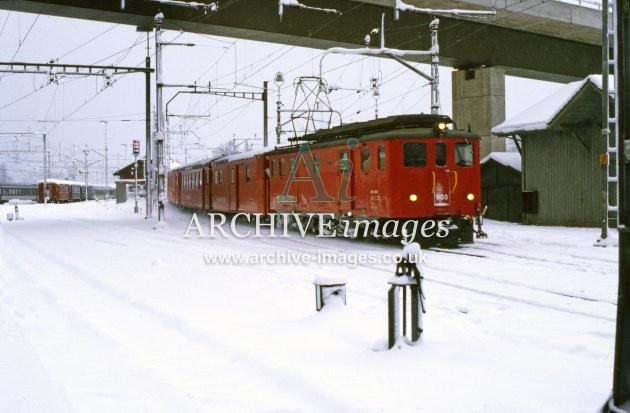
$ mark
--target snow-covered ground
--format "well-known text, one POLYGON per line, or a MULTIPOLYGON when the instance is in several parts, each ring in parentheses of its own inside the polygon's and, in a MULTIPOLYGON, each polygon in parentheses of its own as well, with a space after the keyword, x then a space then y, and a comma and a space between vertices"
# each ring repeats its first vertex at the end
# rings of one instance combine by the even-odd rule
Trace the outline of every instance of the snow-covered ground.
MULTIPOLYGON (((65 205, 19 205, 24 221, 5 221, 12 205, 0 205, 0 412, 513 412, 594 412, 608 398, 612 383, 617 279, 617 247, 593 248, 597 229, 536 227, 487 222, 488 239, 457 250, 429 250, 425 267, 426 316, 424 334, 419 344, 377 352, 387 335, 387 281, 394 271, 393 264, 373 263, 353 265, 311 264, 207 264, 208 258, 223 253, 295 254, 312 257, 323 252, 346 256, 363 252, 380 256, 401 251, 398 246, 340 239, 302 238, 295 231, 290 238, 184 238, 192 213, 168 208, 168 226, 155 230, 155 223, 133 214, 131 204, 91 202, 65 205), (339 276, 348 280, 347 306, 334 301, 318 313, 315 309, 314 277, 339 276)), ((241 233, 253 228, 240 225, 241 233)))

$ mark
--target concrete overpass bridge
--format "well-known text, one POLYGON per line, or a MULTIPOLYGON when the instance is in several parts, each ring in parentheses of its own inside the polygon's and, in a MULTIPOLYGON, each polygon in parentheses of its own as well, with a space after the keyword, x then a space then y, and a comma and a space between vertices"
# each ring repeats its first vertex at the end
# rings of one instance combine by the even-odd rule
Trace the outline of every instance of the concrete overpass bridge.
MULTIPOLYGON (((468 125, 488 138, 491 127, 505 120, 504 74, 543 80, 565 82, 601 72, 601 11, 552 0, 405 0, 408 4, 426 8, 496 10, 496 17, 484 21, 440 16, 439 40, 441 65, 460 69, 453 73, 453 118, 462 126, 468 125)), ((360 47, 366 33, 379 24, 381 13, 385 13, 386 43, 390 48, 425 50, 431 46, 428 27, 433 15, 401 12, 399 21, 394 20, 394 0, 299 0, 306 5, 340 10, 341 15, 284 6, 283 18, 279 19, 279 0, 220 0, 218 12, 205 14, 203 9, 165 4, 144 0, 0 0, 1 9, 141 26, 151 26, 158 8, 166 15, 164 28, 169 29, 325 49, 333 46, 360 47)), ((502 142, 486 139, 483 152, 501 149, 502 142)))

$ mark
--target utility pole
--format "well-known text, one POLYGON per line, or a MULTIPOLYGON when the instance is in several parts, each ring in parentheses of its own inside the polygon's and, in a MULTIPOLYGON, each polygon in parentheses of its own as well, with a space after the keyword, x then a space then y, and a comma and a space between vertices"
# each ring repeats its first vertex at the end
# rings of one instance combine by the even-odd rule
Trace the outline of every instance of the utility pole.
POLYGON ((43 151, 44 171, 43 190, 44 204, 46 207, 47 201, 47 169, 46 154, 47 150, 46 133, 43 133, 43 151))
POLYGON ((162 44, 161 40, 162 32, 162 25, 164 17, 163 13, 159 12, 154 18, 156 53, 156 122, 156 160, 154 168, 156 172, 157 186, 158 222, 163 219, 163 194, 164 176, 163 153, 162 153, 164 141, 164 118, 162 110, 162 83, 162 44))
POLYGON ((89 151, 86 147, 83 151, 85 158, 84 170, 85 190, 85 200, 87 201, 89 197, 88 184, 88 159, 89 151))
POLYGON ((106 200, 109 199, 108 174, 109 176, 108 165, 108 148, 107 129, 108 121, 102 120, 101 122, 104 126, 104 160, 105 182, 105 187, 107 188, 105 198, 106 200))
POLYGON ((133 140, 133 145, 134 167, 134 187, 135 185, 134 194, 134 213, 138 213, 138 188, 137 181, 138 165, 137 158, 140 152, 139 148, 140 142, 139 140, 133 140))
POLYGON ((268 146, 268 81, 263 81, 263 91, 262 95, 263 107, 263 146, 266 147, 268 146))
POLYGON ((630 139, 630 50, 628 46, 630 42, 630 0, 613 0, 613 13, 615 24, 614 45, 616 64, 615 80, 617 85, 615 98, 618 136, 617 168, 619 202, 618 206, 619 252, 619 267, 615 356, 613 378, 613 397, 608 404, 609 412, 630 412, 630 315, 628 311, 630 307, 630 196, 630 139))

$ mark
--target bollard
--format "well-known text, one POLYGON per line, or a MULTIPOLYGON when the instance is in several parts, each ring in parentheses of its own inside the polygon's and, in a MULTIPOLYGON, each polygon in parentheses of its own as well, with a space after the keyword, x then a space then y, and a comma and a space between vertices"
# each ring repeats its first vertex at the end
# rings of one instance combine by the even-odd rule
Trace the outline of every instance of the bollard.
POLYGON ((393 348, 400 339, 407 336, 407 312, 411 315, 410 331, 411 335, 410 340, 412 344, 418 341, 423 331, 424 297, 422 290, 422 276, 415 262, 409 262, 408 258, 403 258, 397 265, 396 274, 387 281, 391 286, 388 292, 388 349, 393 348), (409 311, 407 308, 407 289, 409 289, 411 299, 409 311), (402 293, 402 304, 401 301, 401 291, 402 293))
POLYGON ((8 221, 12 221, 14 218, 14 214, 12 213, 7 213, 7 219, 8 221))
POLYGON ((346 281, 342 279, 336 279, 319 277, 314 280, 316 300, 316 310, 319 311, 323 308, 330 298, 332 296, 339 296, 343 301, 344 305, 346 305, 346 281))

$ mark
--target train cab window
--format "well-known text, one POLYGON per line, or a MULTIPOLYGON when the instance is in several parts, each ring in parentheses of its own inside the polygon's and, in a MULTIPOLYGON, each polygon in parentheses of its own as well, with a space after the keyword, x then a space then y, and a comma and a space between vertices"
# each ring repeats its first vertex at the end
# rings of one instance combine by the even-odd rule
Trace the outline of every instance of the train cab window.
POLYGON ((318 175, 320 170, 320 154, 315 154, 313 157, 314 160, 313 171, 315 175, 318 175))
POLYGON ((379 145, 378 150, 378 169, 381 170, 385 170, 386 153, 385 152, 385 145, 379 145))
POLYGON ((285 174, 285 166, 286 160, 283 158, 281 158, 279 162, 279 176, 284 176, 285 174))
POLYGON ((362 171, 369 171, 370 169, 370 150, 369 146, 367 146, 362 148, 361 157, 361 167, 362 171))
POLYGON ((230 170, 230 183, 233 184, 235 183, 235 170, 236 169, 232 168, 230 170))
POLYGON ((246 182, 249 182, 250 180, 251 174, 250 170, 250 166, 248 165, 246 165, 245 168, 245 178, 246 182))
POLYGON ((272 177, 275 176, 276 162, 275 158, 274 160, 273 158, 271 161, 271 175, 272 177))
POLYGON ((297 165, 295 161, 295 159, 291 158, 289 159, 290 169, 290 177, 291 175, 295 176, 297 167, 297 165))
POLYGON ((339 152, 339 161, 340 171, 343 172, 348 172, 350 169, 350 164, 348 156, 348 152, 347 150, 343 150, 339 152))
POLYGON ((473 145, 469 143, 456 143, 455 150, 455 157, 457 166, 473 166, 473 145))
POLYGON ((447 158, 446 143, 444 142, 437 142, 435 146, 435 160, 436 166, 445 166, 447 162, 447 158))
POLYGON ((409 167, 422 167, 426 165, 426 144, 424 143, 413 142, 403 143, 403 148, 404 166, 409 167))

